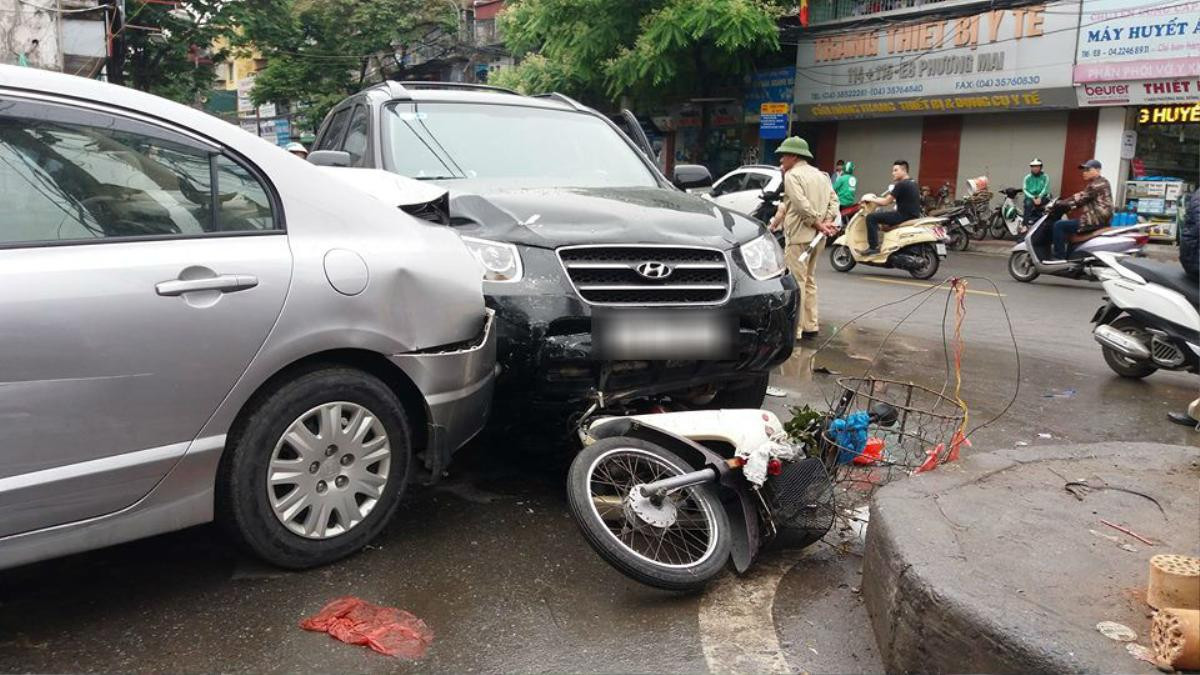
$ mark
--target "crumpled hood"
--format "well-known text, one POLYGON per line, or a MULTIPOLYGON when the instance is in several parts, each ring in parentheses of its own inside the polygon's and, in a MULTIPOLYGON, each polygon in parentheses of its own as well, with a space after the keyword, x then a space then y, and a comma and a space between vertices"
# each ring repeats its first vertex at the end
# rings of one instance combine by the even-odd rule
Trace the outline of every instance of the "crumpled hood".
POLYGON ((456 231, 465 236, 473 236, 541 248, 553 248, 566 245, 627 243, 697 245, 728 249, 762 235, 766 231, 757 221, 715 205, 694 195, 663 188, 533 188, 474 192, 467 181, 446 183, 451 190, 450 212, 456 231))

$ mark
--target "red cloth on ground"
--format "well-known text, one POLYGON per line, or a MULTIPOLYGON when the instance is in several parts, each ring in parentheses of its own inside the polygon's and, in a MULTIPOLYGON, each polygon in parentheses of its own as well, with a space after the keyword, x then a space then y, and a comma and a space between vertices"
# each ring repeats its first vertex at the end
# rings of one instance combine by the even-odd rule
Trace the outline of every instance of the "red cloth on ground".
POLYGON ((334 638, 349 644, 366 646, 375 651, 388 655, 411 659, 421 659, 433 640, 433 633, 423 621, 410 613, 396 608, 378 606, 355 597, 343 597, 330 602, 317 614, 302 621, 299 626, 308 631, 326 632, 334 638))

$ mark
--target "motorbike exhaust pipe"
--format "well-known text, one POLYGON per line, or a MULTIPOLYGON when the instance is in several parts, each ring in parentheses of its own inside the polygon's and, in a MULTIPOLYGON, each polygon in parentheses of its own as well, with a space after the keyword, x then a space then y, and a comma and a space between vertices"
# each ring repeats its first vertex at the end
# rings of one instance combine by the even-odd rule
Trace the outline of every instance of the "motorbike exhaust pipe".
POLYGON ((1147 345, 1136 337, 1120 331, 1108 325, 1099 325, 1093 332, 1093 336, 1098 343, 1134 360, 1151 361, 1151 354, 1147 345))

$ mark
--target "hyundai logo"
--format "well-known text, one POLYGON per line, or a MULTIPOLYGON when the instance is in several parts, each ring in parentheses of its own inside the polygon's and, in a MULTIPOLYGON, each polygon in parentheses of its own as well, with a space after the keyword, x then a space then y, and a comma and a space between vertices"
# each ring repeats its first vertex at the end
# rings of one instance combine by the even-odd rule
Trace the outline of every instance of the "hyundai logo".
POLYGON ((642 276, 649 279, 664 279, 671 275, 673 271, 671 267, 663 263, 655 261, 642 262, 634 269, 642 276))

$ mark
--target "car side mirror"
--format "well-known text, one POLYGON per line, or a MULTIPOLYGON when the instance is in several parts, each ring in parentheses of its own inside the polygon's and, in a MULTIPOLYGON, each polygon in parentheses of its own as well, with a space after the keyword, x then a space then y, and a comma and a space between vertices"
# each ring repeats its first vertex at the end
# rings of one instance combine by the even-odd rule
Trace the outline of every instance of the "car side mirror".
POLYGON ((311 152, 307 158, 309 162, 317 166, 342 167, 349 167, 351 164, 351 158, 349 153, 345 151, 331 150, 320 150, 311 152))
POLYGON ((672 183, 680 189, 685 190, 710 187, 713 183, 713 177, 707 168, 701 165, 684 164, 680 164, 675 166, 672 178, 672 183))

